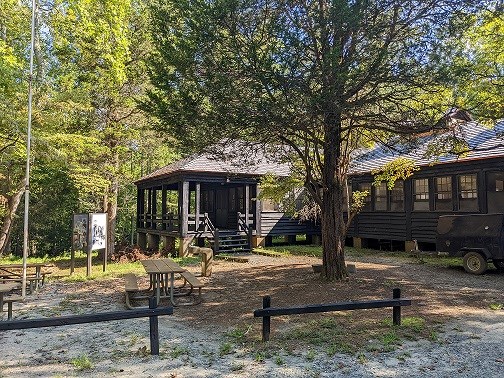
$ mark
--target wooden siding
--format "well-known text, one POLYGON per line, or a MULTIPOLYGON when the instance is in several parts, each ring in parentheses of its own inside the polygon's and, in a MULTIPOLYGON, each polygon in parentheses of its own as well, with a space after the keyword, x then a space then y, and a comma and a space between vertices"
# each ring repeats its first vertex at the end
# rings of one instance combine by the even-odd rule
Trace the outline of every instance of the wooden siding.
POLYGON ((355 236, 367 238, 398 240, 405 240, 407 231, 406 222, 406 213, 399 213, 367 212, 361 214, 352 222, 353 227, 349 229, 348 236, 355 236))
POLYGON ((261 224, 260 231, 262 236, 288 235, 307 234, 320 234, 320 227, 312 224, 304 223, 300 223, 298 219, 293 219, 282 212, 261 212, 261 224))
POLYGON ((425 242, 436 243, 436 232, 439 215, 443 215, 437 212, 425 213, 420 213, 413 212, 411 215, 411 236, 408 240, 417 240, 420 242, 425 242))

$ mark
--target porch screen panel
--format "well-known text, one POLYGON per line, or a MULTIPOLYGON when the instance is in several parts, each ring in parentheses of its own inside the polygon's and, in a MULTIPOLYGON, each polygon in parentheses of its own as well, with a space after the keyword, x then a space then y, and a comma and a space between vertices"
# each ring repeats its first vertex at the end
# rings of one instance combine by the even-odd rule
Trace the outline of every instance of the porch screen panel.
POLYGON ((206 191, 202 191, 202 196, 201 211, 205 213, 209 213, 214 212, 214 191, 212 190, 204 190, 206 191))

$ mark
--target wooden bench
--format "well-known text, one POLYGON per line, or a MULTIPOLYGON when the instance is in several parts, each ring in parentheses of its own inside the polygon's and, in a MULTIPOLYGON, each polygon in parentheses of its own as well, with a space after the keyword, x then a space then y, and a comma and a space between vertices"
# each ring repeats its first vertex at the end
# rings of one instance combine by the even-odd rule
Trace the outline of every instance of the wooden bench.
POLYGON ((193 274, 188 271, 183 271, 185 272, 180 273, 181 276, 184 280, 184 282, 181 288, 181 290, 185 288, 187 284, 189 285, 189 289, 181 294, 178 295, 191 295, 194 290, 194 289, 198 289, 198 294, 195 298, 195 302, 192 304, 196 304, 201 302, 201 290, 204 286, 204 284, 196 278, 193 274))
MULTIPOLYGON (((10 320, 12 319, 13 309, 13 303, 16 302, 23 302, 23 298, 20 296, 6 296, 8 297, 4 297, 3 300, 4 304, 7 303, 8 309, 8 320, 10 320)), ((2 311, 4 310, 2 309, 1 309, 2 311)))

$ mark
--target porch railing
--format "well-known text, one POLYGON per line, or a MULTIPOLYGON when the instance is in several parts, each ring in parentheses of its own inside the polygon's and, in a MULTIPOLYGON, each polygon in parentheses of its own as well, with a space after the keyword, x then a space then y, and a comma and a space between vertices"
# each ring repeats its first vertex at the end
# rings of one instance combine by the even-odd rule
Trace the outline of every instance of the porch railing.
POLYGON ((180 228, 180 222, 178 214, 169 213, 162 216, 154 214, 139 214, 138 219, 138 227, 146 229, 159 230, 171 232, 179 232, 180 228))

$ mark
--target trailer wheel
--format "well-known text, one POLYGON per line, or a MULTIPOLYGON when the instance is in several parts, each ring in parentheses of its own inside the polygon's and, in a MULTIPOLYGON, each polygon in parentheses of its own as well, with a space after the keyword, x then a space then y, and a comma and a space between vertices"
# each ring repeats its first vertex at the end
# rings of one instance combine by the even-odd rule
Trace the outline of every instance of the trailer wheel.
POLYGON ((493 263, 495 267, 499 270, 504 270, 504 260, 493 260, 493 263))
POLYGON ((486 258, 477 252, 469 252, 464 255, 463 261, 463 266, 466 272, 473 274, 480 275, 484 273, 487 269, 487 263, 486 258))

